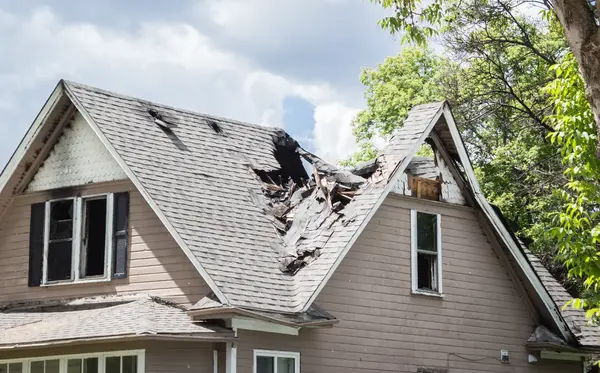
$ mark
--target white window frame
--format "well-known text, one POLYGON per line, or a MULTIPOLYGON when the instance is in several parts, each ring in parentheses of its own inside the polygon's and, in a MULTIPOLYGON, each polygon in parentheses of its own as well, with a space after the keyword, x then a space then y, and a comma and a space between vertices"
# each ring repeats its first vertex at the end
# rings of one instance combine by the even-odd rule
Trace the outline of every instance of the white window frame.
POLYGON ((295 362, 295 373, 300 373, 300 353, 298 352, 280 351, 270 350, 254 349, 253 366, 253 373, 257 373, 257 357, 261 356, 262 357, 272 357, 275 359, 274 364, 274 373, 278 373, 277 370, 277 358, 281 357, 282 358, 293 358, 295 362))
POLYGON ((44 239, 42 278, 42 286, 76 283, 83 283, 104 282, 112 280, 113 224, 114 198, 114 193, 97 194, 48 200, 45 204, 44 239), (47 277, 48 273, 48 262, 50 219, 50 208, 52 203, 66 200, 73 200, 73 229, 72 250, 71 279, 58 281, 48 281, 47 277), (83 229, 85 223, 84 202, 88 200, 106 198, 107 203, 106 222, 105 253, 105 276, 81 277, 81 269, 84 258, 83 255, 83 229))
POLYGON ((416 209, 411 209, 411 275, 412 293, 439 297, 443 295, 443 274, 442 269, 443 265, 442 254, 443 253, 442 246, 441 218, 441 214, 427 211, 420 211, 416 209), (430 291, 418 288, 418 253, 417 236, 418 238, 417 215, 418 212, 437 216, 436 232, 437 246, 437 271, 436 275, 437 285, 437 291, 430 291))
POLYGON ((108 357, 137 356, 137 373, 145 373, 145 350, 124 350, 122 351, 115 351, 99 353, 93 353, 69 355, 59 355, 38 357, 23 359, 0 360, 0 364, 22 363, 23 367, 22 373, 30 373, 31 362, 50 360, 59 360, 59 373, 67 373, 67 361, 71 359, 77 359, 98 358, 99 364, 99 368, 98 373, 105 373, 105 359, 108 357))

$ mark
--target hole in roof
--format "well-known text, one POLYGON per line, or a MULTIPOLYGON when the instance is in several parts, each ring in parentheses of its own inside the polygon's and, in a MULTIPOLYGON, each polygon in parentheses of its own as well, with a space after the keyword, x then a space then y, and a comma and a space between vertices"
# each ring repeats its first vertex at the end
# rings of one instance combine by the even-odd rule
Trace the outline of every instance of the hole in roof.
POLYGON ((219 134, 223 134, 224 132, 223 130, 215 120, 211 119, 207 119, 206 122, 209 126, 214 132, 219 134))
POLYGON ((162 114, 155 109, 151 108, 150 108, 148 109, 147 110, 148 114, 153 118, 154 123, 161 127, 161 128, 170 130, 177 127, 178 126, 174 124, 165 119, 162 114))

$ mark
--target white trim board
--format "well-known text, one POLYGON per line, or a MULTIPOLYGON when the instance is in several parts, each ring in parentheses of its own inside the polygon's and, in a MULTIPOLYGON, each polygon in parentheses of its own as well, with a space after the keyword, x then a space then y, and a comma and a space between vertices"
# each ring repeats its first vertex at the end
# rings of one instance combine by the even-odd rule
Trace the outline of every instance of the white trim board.
POLYGON ((274 323, 261 320, 239 317, 234 317, 231 321, 231 328, 238 330, 240 329, 280 334, 292 335, 297 336, 299 333, 299 328, 289 326, 281 325, 274 323))
POLYGON ((468 181, 472 188, 477 202, 502 239, 516 261, 525 274, 528 280, 534 288, 559 328, 563 337, 567 341, 572 343, 575 342, 568 326, 558 311, 554 302, 516 243, 504 225, 496 214, 483 194, 476 178, 474 171, 463 142, 455 123, 449 107, 446 105, 444 108, 444 116, 454 143, 458 151, 459 157, 465 171, 468 181))
POLYGON ((45 122, 47 117, 53 110, 61 97, 63 93, 63 86, 59 83, 55 88, 46 102, 38 114, 22 140, 4 168, 0 176, 0 192, 1 192, 23 158, 32 143, 38 136, 41 128, 45 122))
POLYGON ((411 209, 411 230, 410 234, 411 240, 411 286, 413 294, 431 295, 441 297, 443 297, 443 267, 441 225, 441 214, 421 211, 417 209, 411 209), (435 279, 437 283, 437 291, 431 291, 420 289, 418 287, 418 233, 417 214, 419 213, 423 213, 436 216, 436 246, 437 251, 436 266, 437 273, 435 275, 435 279))

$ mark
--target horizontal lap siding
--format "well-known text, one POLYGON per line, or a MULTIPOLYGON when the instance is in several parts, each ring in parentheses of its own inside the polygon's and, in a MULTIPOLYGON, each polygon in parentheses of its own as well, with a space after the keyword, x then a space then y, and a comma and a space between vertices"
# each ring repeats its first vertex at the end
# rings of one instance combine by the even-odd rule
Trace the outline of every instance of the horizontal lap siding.
POLYGON ((88 187, 82 192, 83 195, 107 192, 130 191, 130 251, 128 267, 129 271, 129 278, 113 280, 109 283, 87 284, 74 284, 46 287, 28 287, 29 221, 31 204, 44 201, 50 196, 41 194, 19 197, 14 200, 8 212, 0 222, 0 303, 40 299, 50 299, 134 292, 145 292, 188 305, 196 302, 209 291, 208 286, 150 207, 131 183, 114 183, 100 184, 88 187))
POLYGON ((252 349, 266 349, 296 351, 301 353, 301 373, 332 372, 374 372, 415 373, 418 367, 448 368, 448 373, 513 373, 575 373, 581 371, 577 363, 563 364, 545 362, 537 365, 530 365, 527 361, 526 341, 534 329, 534 321, 508 274, 496 256, 471 209, 424 202, 414 199, 390 197, 386 200, 317 298, 316 303, 341 320, 333 328, 301 331, 298 337, 266 334, 257 332, 240 331, 239 373, 252 373, 252 349), (411 295, 410 268, 410 207, 442 214, 443 270, 444 299, 411 295), (498 361, 501 349, 509 349, 511 363, 507 367, 498 361))
POLYGON ((186 373, 190 372, 197 373, 213 373, 213 350, 216 345, 212 343, 182 342, 154 342, 138 343, 132 342, 124 343, 119 343, 84 345, 56 348, 4 352, 0 351, 0 360, 9 359, 15 359, 50 356, 70 355, 92 353, 133 350, 145 350, 145 373, 186 373))

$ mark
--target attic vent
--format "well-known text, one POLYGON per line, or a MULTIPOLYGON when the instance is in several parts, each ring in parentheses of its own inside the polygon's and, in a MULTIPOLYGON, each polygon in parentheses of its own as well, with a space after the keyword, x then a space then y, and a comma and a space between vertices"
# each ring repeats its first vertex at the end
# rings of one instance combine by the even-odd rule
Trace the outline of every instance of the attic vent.
POLYGON ((221 128, 217 122, 211 119, 207 119, 206 122, 215 132, 219 134, 223 134, 223 129, 221 128))
POLYGON ((159 125, 161 127, 169 130, 178 126, 175 126, 177 125, 167 122, 159 112, 154 109, 148 109, 147 111, 153 119, 155 124, 159 125))

